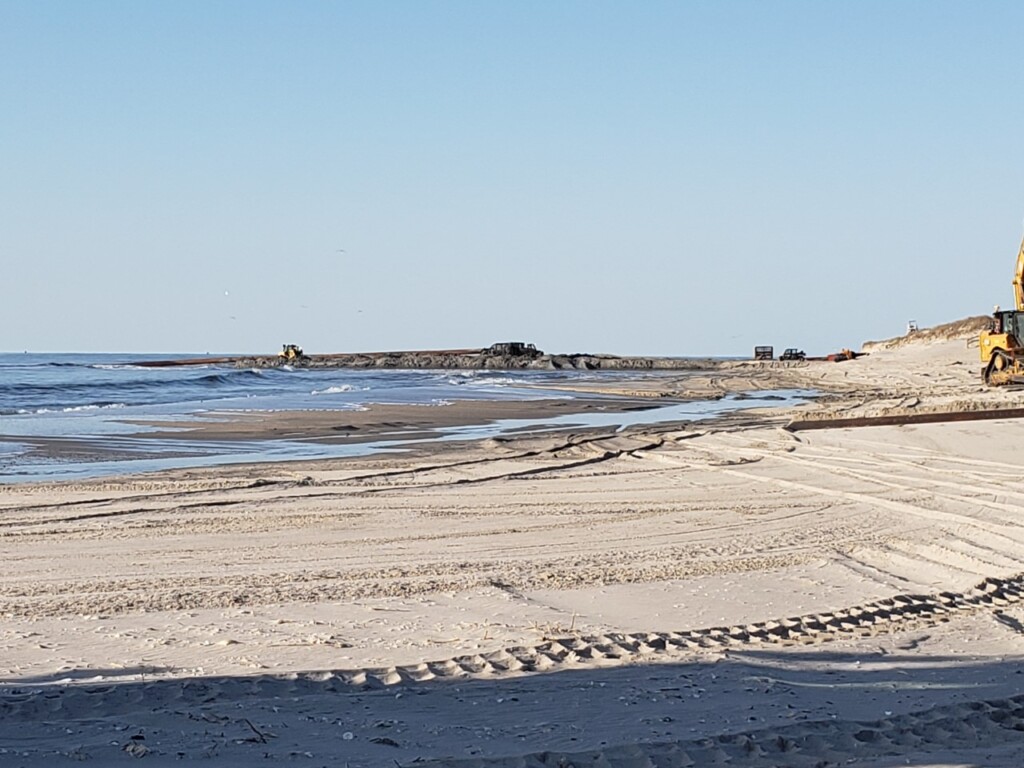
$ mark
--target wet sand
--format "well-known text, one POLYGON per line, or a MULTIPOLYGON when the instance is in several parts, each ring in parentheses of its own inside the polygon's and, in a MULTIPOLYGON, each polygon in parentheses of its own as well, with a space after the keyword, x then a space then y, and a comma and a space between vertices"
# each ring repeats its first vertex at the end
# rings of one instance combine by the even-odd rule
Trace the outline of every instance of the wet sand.
MULTIPOLYGON (((1016 420, 787 432, 784 414, 754 411, 709 423, 638 427, 621 434, 587 429, 448 445, 409 455, 189 470, 88 482, 0 486, 0 760, 31 767, 93 760, 106 764, 141 756, 155 766, 193 760, 241 767, 258 761, 304 765, 631 766, 1020 765, 1024 760, 1024 561, 1019 478, 1024 458, 1024 422, 1016 420)), ((895 348, 844 364, 737 365, 735 376, 709 376, 704 391, 725 391, 743 378, 766 388, 815 386, 831 394, 798 410, 822 417, 1006 405, 1020 395, 978 386, 974 349, 955 339, 895 348)), ((384 426, 394 419, 367 415, 368 423, 384 426)))
POLYGON ((509 419, 542 419, 570 414, 587 414, 597 412, 618 412, 647 409, 657 404, 647 399, 612 397, 598 398, 544 399, 529 401, 461 400, 439 405, 376 404, 360 410, 285 411, 244 413, 236 412, 211 412, 194 421, 174 421, 173 430, 161 431, 162 422, 129 422, 157 428, 155 432, 139 433, 141 437, 159 439, 186 437, 199 440, 253 440, 294 439, 315 440, 326 443, 355 442, 375 442, 385 438, 427 439, 446 429, 509 419))

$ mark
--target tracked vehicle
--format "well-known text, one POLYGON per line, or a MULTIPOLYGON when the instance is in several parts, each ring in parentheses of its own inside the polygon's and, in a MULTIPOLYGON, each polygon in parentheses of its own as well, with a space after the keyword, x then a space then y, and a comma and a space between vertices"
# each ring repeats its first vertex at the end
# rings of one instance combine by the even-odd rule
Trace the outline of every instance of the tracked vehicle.
POLYGON ((997 306, 994 312, 988 329, 981 332, 979 339, 980 358, 983 365, 982 378, 987 385, 996 386, 1024 382, 1024 308, 1024 241, 1022 241, 1017 259, 1013 284, 1015 300, 1015 310, 1002 310, 997 306))

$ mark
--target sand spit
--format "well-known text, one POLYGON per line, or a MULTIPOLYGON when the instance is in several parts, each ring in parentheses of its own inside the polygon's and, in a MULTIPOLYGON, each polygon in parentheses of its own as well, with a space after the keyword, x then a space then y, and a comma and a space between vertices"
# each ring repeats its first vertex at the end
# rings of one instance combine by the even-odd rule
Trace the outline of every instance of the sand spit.
MULTIPOLYGON (((436 446, 410 455, 182 471, 81 483, 0 485, 0 765, 143 762, 150 766, 201 760, 211 765, 496 766, 1018 766, 1024 763, 1024 489, 1024 419, 785 431, 787 419, 953 408, 1014 407, 1020 394, 982 389, 967 337, 903 344, 842 364, 737 364, 728 370, 660 382, 665 391, 819 386, 826 397, 783 414, 755 409, 710 423, 657 425, 616 433, 593 430, 436 446)), ((627 389, 657 393, 650 381, 637 379, 627 389)))

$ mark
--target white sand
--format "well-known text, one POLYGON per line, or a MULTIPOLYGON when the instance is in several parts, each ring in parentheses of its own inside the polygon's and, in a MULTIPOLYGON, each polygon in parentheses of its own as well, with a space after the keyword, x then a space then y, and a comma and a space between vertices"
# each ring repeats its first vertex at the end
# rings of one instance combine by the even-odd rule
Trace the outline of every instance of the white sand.
MULTIPOLYGON (((101 766, 141 758, 154 766, 201 759, 212 764, 381 765, 579 766, 708 765, 1016 766, 1024 764, 1024 529, 1021 525, 1024 420, 785 432, 777 415, 752 415, 710 427, 618 435, 554 436, 453 447, 429 456, 187 471, 81 485, 0 486, 0 765, 57 765, 89 758, 101 766)), ((841 415, 1016 404, 1018 393, 980 388, 974 350, 957 340, 902 347, 843 364, 737 364, 736 372, 685 385, 710 391, 814 384, 843 392, 816 410, 841 415)))

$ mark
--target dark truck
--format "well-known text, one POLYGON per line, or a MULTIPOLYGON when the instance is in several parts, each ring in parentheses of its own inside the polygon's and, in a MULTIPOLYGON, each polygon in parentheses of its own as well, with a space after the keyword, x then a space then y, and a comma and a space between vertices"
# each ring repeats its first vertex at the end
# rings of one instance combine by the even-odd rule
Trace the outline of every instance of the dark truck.
POLYGON ((513 342, 500 342, 492 345, 485 350, 485 354, 496 356, 523 357, 538 357, 543 354, 533 343, 513 342))
POLYGON ((801 361, 806 359, 806 355, 804 351, 793 348, 787 348, 779 358, 782 361, 801 361))

